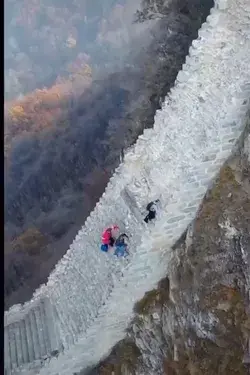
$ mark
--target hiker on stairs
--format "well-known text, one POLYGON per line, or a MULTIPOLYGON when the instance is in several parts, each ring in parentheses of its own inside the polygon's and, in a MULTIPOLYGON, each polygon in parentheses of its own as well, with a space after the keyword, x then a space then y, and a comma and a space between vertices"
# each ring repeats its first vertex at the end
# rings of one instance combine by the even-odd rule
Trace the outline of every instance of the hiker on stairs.
POLYGON ((102 241, 101 250, 103 251, 108 253, 109 247, 113 247, 115 242, 115 239, 117 231, 119 231, 119 227, 116 225, 112 225, 104 230, 102 234, 101 243, 102 241))
POLYGON ((159 199, 158 199, 154 201, 152 201, 147 205, 146 209, 148 212, 147 216, 144 219, 145 222, 147 223, 152 220, 155 219, 157 210, 158 208, 159 199))
POLYGON ((114 255, 118 257, 127 257, 129 254, 128 247, 128 243, 127 245, 126 241, 128 238, 128 236, 124 233, 123 233, 116 239, 115 244, 116 249, 115 250, 114 255))

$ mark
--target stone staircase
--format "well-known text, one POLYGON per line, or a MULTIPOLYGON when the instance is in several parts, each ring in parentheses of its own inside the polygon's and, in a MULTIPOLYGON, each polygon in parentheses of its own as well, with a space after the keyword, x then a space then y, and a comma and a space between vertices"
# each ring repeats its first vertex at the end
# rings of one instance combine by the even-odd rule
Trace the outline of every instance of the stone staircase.
POLYGON ((22 305, 15 305, 5 313, 4 331, 5 357, 5 375, 70 375, 96 363, 105 356, 116 342, 124 337, 124 332, 133 314, 134 303, 144 296, 145 292, 155 287, 158 281, 164 277, 173 246, 195 216, 206 191, 211 186, 221 167, 234 151, 245 128, 249 109, 250 83, 249 55, 250 47, 250 0, 217 0, 215 7, 199 32, 199 37, 191 46, 186 62, 162 108, 156 113, 154 129, 147 129, 125 156, 124 161, 117 169, 100 200, 64 256, 49 277, 47 284, 40 287, 34 294, 32 300, 22 305), (123 231, 129 234, 131 255, 127 264, 99 251, 99 233, 110 223, 117 223, 123 231), (160 198, 163 207, 154 226, 146 225, 143 220, 142 212, 149 200, 160 198))
POLYGON ((41 299, 38 303, 36 303, 24 314, 20 320, 14 320, 6 322, 4 333, 4 345, 5 367, 5 374, 7 375, 12 373, 16 369, 21 367, 26 364, 50 357, 53 352, 58 350, 60 347, 58 339, 58 334, 55 322, 51 313, 51 307, 49 301, 45 299, 41 299))

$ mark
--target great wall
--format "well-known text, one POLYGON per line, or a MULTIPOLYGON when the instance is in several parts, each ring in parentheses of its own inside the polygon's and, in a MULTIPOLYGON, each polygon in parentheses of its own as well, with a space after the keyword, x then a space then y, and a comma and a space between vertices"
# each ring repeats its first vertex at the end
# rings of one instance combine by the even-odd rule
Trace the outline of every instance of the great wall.
POLYGON ((133 305, 149 290, 155 287, 157 283, 166 273, 166 265, 171 255, 171 248, 195 217, 200 204, 207 190, 212 184, 222 166, 234 151, 245 129, 249 112, 250 82, 250 0, 217 0, 206 21, 199 31, 198 39, 193 42, 185 63, 161 109, 157 111, 153 130, 145 130, 132 148, 125 156, 124 161, 117 169, 102 196, 67 252, 50 276, 46 285, 42 285, 34 294, 32 300, 22 305, 15 305, 4 315, 4 352, 5 374, 70 375, 95 364, 107 354, 116 342, 124 337, 126 328, 133 316, 133 305), (131 257, 127 263, 99 251, 99 235, 104 227, 115 222, 130 236, 131 257), (144 224, 142 213, 147 203, 159 197, 162 207, 154 225, 144 224))

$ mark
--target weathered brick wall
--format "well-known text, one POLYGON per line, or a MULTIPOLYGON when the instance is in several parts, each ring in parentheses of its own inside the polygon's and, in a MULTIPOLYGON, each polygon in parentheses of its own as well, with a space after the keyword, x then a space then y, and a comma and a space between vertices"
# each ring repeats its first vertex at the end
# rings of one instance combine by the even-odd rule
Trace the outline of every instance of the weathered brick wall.
POLYGON ((14 373, 19 374, 23 367, 23 374, 57 375, 69 375, 100 360, 124 334, 124 330, 132 316, 133 305, 164 276, 172 246, 195 217, 201 200, 225 161, 229 157, 245 127, 249 107, 250 85, 250 4, 248 0, 218 0, 207 21, 200 30, 198 39, 194 41, 182 70, 178 74, 175 86, 166 98, 162 109, 156 112, 154 129, 146 130, 127 155, 110 180, 105 192, 67 252, 50 276, 47 284, 38 289, 29 303, 13 306, 5 315, 5 362, 6 374, 14 373), (127 264, 99 251, 100 234, 103 227, 115 222, 130 235, 130 248, 132 255, 127 264), (160 198, 162 207, 155 225, 146 225, 143 221, 142 211, 147 203, 154 198, 160 198), (58 349, 59 356, 46 361, 46 356, 58 349))

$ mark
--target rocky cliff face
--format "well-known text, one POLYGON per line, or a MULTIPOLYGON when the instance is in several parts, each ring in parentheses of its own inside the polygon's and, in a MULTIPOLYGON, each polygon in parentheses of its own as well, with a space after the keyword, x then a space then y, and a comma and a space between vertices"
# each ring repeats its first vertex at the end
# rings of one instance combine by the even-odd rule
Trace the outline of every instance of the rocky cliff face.
POLYGON ((248 135, 242 142, 239 152, 223 167, 216 183, 207 194, 201 206, 197 218, 173 249, 172 259, 166 272, 167 277, 159 283, 158 289, 149 292, 135 305, 135 317, 128 331, 126 339, 118 343, 108 358, 98 365, 95 369, 91 369, 88 374, 113 375, 123 374, 130 375, 164 374, 171 375, 236 375, 250 374, 250 226, 250 136, 248 135))

